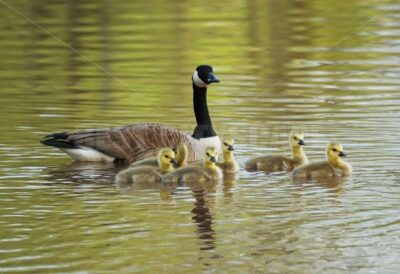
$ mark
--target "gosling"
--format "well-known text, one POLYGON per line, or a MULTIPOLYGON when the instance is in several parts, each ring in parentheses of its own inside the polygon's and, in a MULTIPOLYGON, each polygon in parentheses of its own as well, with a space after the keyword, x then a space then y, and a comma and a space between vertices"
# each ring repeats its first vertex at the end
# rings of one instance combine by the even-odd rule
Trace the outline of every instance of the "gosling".
POLYGON ((289 138, 289 143, 292 153, 292 158, 287 157, 283 155, 269 155, 261 156, 248 160, 245 164, 245 169, 248 171, 263 171, 268 173, 285 171, 288 172, 292 171, 293 169, 297 167, 308 163, 308 159, 303 151, 302 146, 305 145, 304 140, 304 133, 301 131, 294 130, 296 131, 291 131, 289 138))
POLYGON ((220 168, 216 165, 218 153, 217 149, 212 147, 206 148, 205 155, 203 165, 202 167, 196 165, 183 167, 178 169, 163 176, 162 181, 164 183, 201 183, 218 180, 222 178, 222 172, 220 168))
MULTIPOLYGON (((187 145, 183 143, 179 143, 179 144, 173 147, 172 150, 173 150, 175 154, 176 164, 174 164, 174 168, 179 168, 184 166, 187 164, 187 160, 188 150, 187 145)), ((154 167, 158 167, 158 159, 159 158, 155 157, 154 158, 150 158, 141 160, 133 163, 129 166, 131 167, 148 166, 154 167)))
POLYGON ((116 177, 116 183, 122 185, 131 185, 137 183, 152 183, 161 181, 161 176, 175 170, 173 164, 178 163, 175 159, 175 154, 173 150, 168 148, 159 150, 157 161, 158 161, 158 167, 148 166, 139 166, 131 167, 118 173, 116 177))
POLYGON ((298 178, 305 178, 310 179, 314 178, 331 177, 343 177, 351 175, 352 171, 351 165, 341 159, 342 157, 347 156, 341 145, 337 143, 331 143, 327 146, 326 153, 327 160, 313 163, 306 165, 298 167, 293 170, 293 177, 298 178))
POLYGON ((217 165, 222 169, 224 173, 235 173, 239 170, 239 166, 233 155, 234 147, 234 139, 230 138, 225 138, 223 141, 223 162, 218 162, 217 165))

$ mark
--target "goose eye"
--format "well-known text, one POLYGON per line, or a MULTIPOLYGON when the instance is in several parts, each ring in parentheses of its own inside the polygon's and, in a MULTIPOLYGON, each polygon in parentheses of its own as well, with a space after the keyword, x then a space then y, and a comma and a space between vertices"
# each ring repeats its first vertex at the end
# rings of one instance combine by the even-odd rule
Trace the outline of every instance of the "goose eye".
POLYGON ((224 145, 229 146, 227 143, 224 143, 224 145))
POLYGON ((209 157, 210 157, 210 154, 209 153, 205 154, 209 157))
POLYGON ((165 158, 169 158, 169 156, 167 155, 165 155, 165 158))
POLYGON ((296 137, 292 137, 296 140, 299 138, 296 137))
POLYGON ((337 151, 335 148, 331 149, 335 152, 337 151))

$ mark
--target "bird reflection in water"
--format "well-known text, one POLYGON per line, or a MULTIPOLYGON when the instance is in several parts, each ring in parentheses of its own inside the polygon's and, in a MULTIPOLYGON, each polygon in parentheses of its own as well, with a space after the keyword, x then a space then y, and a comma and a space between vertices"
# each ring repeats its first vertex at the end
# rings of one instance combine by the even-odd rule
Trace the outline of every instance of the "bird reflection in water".
MULTIPOLYGON (((197 235, 200 245, 200 250, 206 251, 215 249, 215 232, 213 228, 213 217, 209 207, 212 202, 213 196, 208 194, 217 192, 217 186, 221 186, 225 197, 230 199, 234 196, 231 190, 235 181, 235 175, 229 176, 225 175, 224 180, 218 183, 212 182, 202 184, 178 185, 160 185, 159 183, 154 185, 140 185, 135 186, 121 185, 115 185, 119 192, 125 194, 130 193, 135 193, 135 190, 142 189, 157 189, 160 193, 160 199, 164 201, 169 201, 177 194, 182 187, 189 187, 195 200, 193 209, 190 211, 193 215, 192 219, 197 228, 197 235)), ((114 182, 115 175, 121 170, 127 167, 109 163, 91 163, 76 162, 53 170, 48 171, 49 176, 55 181, 64 181, 73 182, 77 184, 83 184, 96 182, 96 184, 109 184, 114 182)))
POLYGON ((112 163, 106 163, 84 162, 74 162, 67 165, 60 166, 55 169, 48 168, 46 171, 52 181, 61 182, 67 181, 72 182, 78 184, 109 184, 113 182, 116 173, 126 167, 112 163))
POLYGON ((198 236, 202 246, 200 249, 203 250, 210 250, 215 249, 215 233, 212 227, 213 221, 212 215, 209 208, 207 200, 206 195, 208 191, 204 188, 197 188, 192 190, 193 195, 195 199, 194 207, 191 212, 195 215, 191 218, 193 219, 197 227, 198 236))
POLYGON ((224 197, 232 199, 233 197, 234 191, 233 193, 232 189, 237 179, 237 174, 224 174, 223 181, 222 189, 224 194, 224 197))
POLYGON ((311 179, 301 178, 293 178, 293 183, 297 184, 302 185, 310 184, 316 186, 321 186, 328 189, 330 192, 336 194, 338 197, 341 193, 343 188, 343 184, 350 179, 348 178, 350 177, 325 177, 323 178, 315 178, 311 179))

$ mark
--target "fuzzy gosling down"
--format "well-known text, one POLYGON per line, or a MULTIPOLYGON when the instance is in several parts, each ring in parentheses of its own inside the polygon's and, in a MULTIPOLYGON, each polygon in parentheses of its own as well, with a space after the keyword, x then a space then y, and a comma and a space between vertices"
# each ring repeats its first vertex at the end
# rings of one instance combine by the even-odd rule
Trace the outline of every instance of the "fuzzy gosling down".
POLYGON ((174 169, 173 165, 176 164, 175 155, 174 150, 167 148, 165 149, 161 149, 158 154, 158 167, 150 166, 143 166, 131 167, 118 173, 116 177, 116 183, 120 185, 131 185, 137 183, 152 183, 161 181, 161 176, 168 173, 173 171, 174 169))
POLYGON ((222 172, 220 168, 216 165, 218 154, 217 148, 207 148, 205 152, 204 163, 202 167, 193 165, 194 166, 188 166, 178 169, 163 176, 162 182, 168 184, 173 183, 177 184, 184 183, 202 183, 212 181, 216 181, 222 178, 222 172))
POLYGON ((352 168, 350 164, 342 160, 342 157, 347 156, 341 145, 337 143, 331 143, 327 146, 326 153, 327 160, 313 163, 296 168, 293 172, 293 177, 298 178, 303 178, 310 179, 314 178, 331 177, 343 177, 351 175, 352 171, 352 168))
MULTIPOLYGON (((188 152, 187 145, 183 143, 179 143, 179 144, 173 147, 172 150, 173 150, 175 154, 176 164, 174 164, 174 168, 179 168, 185 166, 187 163, 187 156, 188 152)), ((132 163, 130 166, 131 167, 147 166, 158 167, 158 161, 159 161, 157 157, 153 157, 155 158, 149 158, 132 163)))
POLYGON ((249 160, 245 164, 245 169, 248 171, 263 171, 268 173, 277 172, 283 172, 281 171, 289 172, 300 165, 307 164, 308 160, 302 148, 305 145, 304 140, 304 133, 301 131, 295 130, 290 133, 289 138, 289 143, 292 153, 292 158, 282 155, 269 155, 259 156, 249 160))
POLYGON ((222 145, 223 147, 223 160, 222 162, 218 162, 217 165, 222 169, 224 173, 234 173, 238 172, 239 168, 239 166, 237 162, 234 157, 234 139, 232 138, 225 138, 222 145))

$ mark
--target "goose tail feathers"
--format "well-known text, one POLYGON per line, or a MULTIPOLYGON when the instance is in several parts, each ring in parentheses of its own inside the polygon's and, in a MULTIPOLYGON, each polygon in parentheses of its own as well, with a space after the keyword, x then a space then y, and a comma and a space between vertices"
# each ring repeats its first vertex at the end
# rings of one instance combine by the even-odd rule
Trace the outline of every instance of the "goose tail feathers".
POLYGON ((79 148, 74 144, 74 143, 69 140, 68 139, 69 135, 65 132, 60 132, 62 133, 56 133, 45 136, 40 142, 41 143, 44 145, 49 146, 60 148, 75 149, 79 148))

